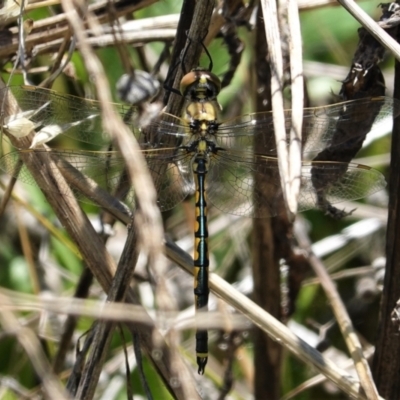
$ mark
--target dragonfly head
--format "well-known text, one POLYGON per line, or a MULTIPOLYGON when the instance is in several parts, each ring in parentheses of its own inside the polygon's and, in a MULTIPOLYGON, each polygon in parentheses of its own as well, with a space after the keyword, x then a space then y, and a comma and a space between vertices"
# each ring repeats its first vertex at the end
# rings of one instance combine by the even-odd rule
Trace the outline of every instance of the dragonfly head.
POLYGON ((180 90, 182 95, 189 101, 206 102, 210 101, 215 100, 221 89, 221 83, 219 79, 216 75, 209 71, 205 69, 201 68, 197 68, 188 73, 182 78, 180 86, 180 90))

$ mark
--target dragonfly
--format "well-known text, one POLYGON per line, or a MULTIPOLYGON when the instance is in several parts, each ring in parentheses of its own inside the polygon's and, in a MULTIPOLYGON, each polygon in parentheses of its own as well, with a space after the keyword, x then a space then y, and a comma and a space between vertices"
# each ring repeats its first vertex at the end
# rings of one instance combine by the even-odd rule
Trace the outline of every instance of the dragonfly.
MULTIPOLYGON (((221 211, 235 215, 256 218, 274 217, 282 212, 282 192, 280 182, 276 146, 273 136, 272 112, 251 113, 223 121, 220 120, 220 107, 217 100, 221 87, 220 79, 207 68, 195 68, 182 78, 180 90, 185 100, 182 117, 162 113, 157 121, 141 127, 137 125, 137 109, 117 103, 116 108, 139 142, 158 193, 157 201, 161 211, 170 210, 189 195, 195 194, 194 265, 194 293, 196 310, 207 310, 209 293, 209 264, 207 214, 208 202, 221 211), (258 182, 267 182, 270 189, 266 197, 258 182)), ((30 149, 16 149, 0 158, 0 169, 27 184, 37 185, 20 159, 23 152, 39 152, 55 161, 52 167, 64 175, 76 170, 111 193, 122 184, 129 184, 129 177, 124 173, 125 163, 119 151, 101 150, 110 143, 110 139, 102 129, 99 103, 33 86, 8 87, 17 101, 21 111, 0 120, 4 132, 19 137, 29 134, 33 129, 36 133, 30 149), (81 142, 85 149, 51 149, 40 146, 61 134, 81 142)), ((299 211, 318 208, 335 216, 333 204, 343 201, 363 198, 384 188, 386 183, 382 173, 367 166, 350 162, 370 131, 391 116, 400 115, 400 102, 388 97, 374 97, 339 103, 328 106, 304 109, 303 126, 303 156, 299 202, 299 211)), ((203 375, 208 357, 208 332, 198 327, 196 333, 196 355, 199 373, 203 375)), ((73 187, 72 192, 82 201, 96 202, 95 198, 73 187)), ((130 188, 123 199, 127 205, 134 208, 135 190, 130 188)), ((288 109, 285 113, 285 127, 289 141, 292 114, 288 109)), ((57 187, 56 191, 62 195, 70 195, 70 188, 57 187)))

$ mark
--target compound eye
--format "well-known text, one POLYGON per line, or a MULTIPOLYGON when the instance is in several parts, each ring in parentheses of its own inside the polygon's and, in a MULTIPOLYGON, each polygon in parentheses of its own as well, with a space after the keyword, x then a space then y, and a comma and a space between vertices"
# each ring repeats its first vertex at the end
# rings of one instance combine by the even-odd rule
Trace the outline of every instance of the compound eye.
POLYGON ((180 91, 183 96, 185 96, 189 87, 196 83, 199 79, 197 72, 193 71, 192 71, 183 76, 182 80, 181 78, 180 87, 180 91))

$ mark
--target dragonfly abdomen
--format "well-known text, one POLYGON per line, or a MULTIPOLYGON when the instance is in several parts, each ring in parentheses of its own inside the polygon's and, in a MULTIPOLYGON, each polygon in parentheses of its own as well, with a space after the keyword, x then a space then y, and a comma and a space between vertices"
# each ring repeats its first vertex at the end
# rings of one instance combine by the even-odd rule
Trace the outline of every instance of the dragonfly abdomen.
MULTIPOLYGON (((196 188, 196 202, 195 206, 196 210, 195 242, 194 251, 194 286, 195 304, 196 310, 200 309, 207 310, 209 291, 208 277, 209 273, 208 233, 207 224, 207 205, 205 195, 205 178, 207 171, 207 158, 203 155, 198 155, 195 159, 193 165, 193 171, 195 176, 196 188)), ((206 365, 208 356, 208 337, 207 330, 201 330, 197 329, 196 336, 196 349, 197 363, 199 368, 198 372, 202 374, 206 365)))

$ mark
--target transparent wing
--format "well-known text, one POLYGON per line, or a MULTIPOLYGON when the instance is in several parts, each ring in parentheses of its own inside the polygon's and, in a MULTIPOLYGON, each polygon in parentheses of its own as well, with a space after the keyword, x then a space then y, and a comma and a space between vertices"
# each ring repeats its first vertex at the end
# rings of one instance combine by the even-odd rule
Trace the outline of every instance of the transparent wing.
MULTIPOLYGON (((100 102, 77 97, 34 86, 11 86, 2 90, 11 91, 22 112, 6 117, 1 123, 2 127, 18 138, 29 134, 32 130, 36 130, 36 144, 46 143, 57 135, 62 134, 82 142, 103 146, 110 143, 108 135, 103 131, 101 120, 100 102)), ((182 142, 182 137, 187 136, 187 127, 182 119, 166 114, 161 114, 161 120, 150 125, 142 130, 137 127, 138 113, 137 108, 118 104, 113 104, 119 114, 145 148, 157 148, 177 146, 182 142)))
MULTIPOLYGON (((216 207, 227 213, 257 217, 268 217, 281 213, 282 201, 278 169, 276 159, 253 154, 254 148, 261 153, 276 154, 275 146, 271 135, 272 127, 272 113, 257 113, 243 116, 222 123, 216 136, 217 145, 224 149, 211 156, 209 173, 206 180, 208 187, 208 197, 216 207)), ((158 201, 163 211, 173 207, 194 190, 191 162, 194 153, 178 147, 190 140, 187 124, 180 118, 163 113, 161 119, 141 130, 135 128, 132 116, 136 109, 116 104, 118 111, 140 140, 143 151, 159 194, 158 201)), ((34 129, 39 132, 62 133, 84 142, 99 144, 107 143, 108 139, 102 133, 99 103, 62 94, 45 89, 26 86, 9 88, 17 99, 22 111, 1 121, 2 127, 16 132, 34 129)), ((362 99, 330 106, 305 110, 303 129, 305 136, 304 147, 309 153, 333 147, 339 155, 348 147, 357 148, 371 128, 391 114, 398 115, 400 111, 399 102, 389 98, 362 99)), ((326 161, 333 160, 321 152, 318 156, 321 162, 303 163, 300 202, 300 211, 314 207, 324 208, 327 204, 345 200, 361 198, 385 186, 381 173, 365 167, 346 163, 326 161)), ((121 183, 128 185, 129 179, 123 175, 124 163, 118 152, 65 151, 46 151, 40 154, 59 160, 58 165, 62 172, 80 171, 95 181, 108 192, 113 192, 121 183)), ((0 159, 0 168, 15 177, 20 153, 16 152, 7 155, 0 159)), ((23 166, 17 176, 24 182, 36 184, 23 166)), ((127 202, 133 204, 134 193, 128 189, 127 202)), ((290 127, 290 111, 286 111, 287 132, 290 127)), ((79 198, 84 197, 75 190, 79 198)))
MULTIPOLYGON (((10 134, 14 134, 11 127, 19 125, 19 121, 23 121, 28 120, 33 123, 32 128, 38 133, 48 134, 50 139, 58 134, 65 134, 79 141, 101 145, 109 142, 108 138, 104 135, 101 123, 100 111, 100 107, 98 102, 58 93, 47 89, 31 86, 13 86, 4 89, 12 92, 22 112, 6 117, 2 123, 2 127, 11 130, 10 134)), ((116 105, 122 116, 128 114, 128 108, 121 105, 116 105)), ((25 134, 30 133, 31 129, 25 134)))
POLYGON ((143 129, 140 130, 140 134, 138 139, 144 149, 145 148, 179 147, 180 145, 187 144, 191 137, 190 130, 188 129, 188 125, 183 119, 167 113, 161 113, 159 120, 151 123, 143 129))
MULTIPOLYGON (((277 159, 240 152, 230 151, 223 151, 211 158, 209 171, 206 178, 208 198, 212 204, 223 212, 252 217, 271 217, 282 213, 282 197, 277 159)), ((367 196, 384 188, 386 184, 384 177, 380 172, 363 165, 334 162, 303 163, 301 177, 301 188, 299 200, 299 210, 303 211, 315 207, 325 209, 327 204, 334 204, 344 200, 356 200, 367 196)), ((0 159, 0 169, 23 182, 32 185, 38 186, 24 165, 18 170, 21 153, 37 152, 46 157, 51 157, 55 164, 55 173, 60 173, 64 176, 72 176, 77 171, 94 181, 103 189, 110 193, 121 187, 128 188, 125 200, 130 206, 134 206, 134 192, 130 187, 130 181, 124 173, 124 161, 119 152, 108 152, 25 150, 9 153, 0 159)), ((181 149, 162 149, 154 151, 143 151, 158 193, 158 202, 162 212, 172 208, 195 190, 191 164, 192 155, 181 149)), ((73 183, 69 185, 78 199, 84 202, 96 203, 90 195, 84 194, 73 183)), ((67 187, 53 189, 62 195, 70 193, 67 187)))
POLYGON ((279 206, 284 205, 279 178, 279 173, 277 159, 258 160, 249 152, 224 151, 211 158, 210 163, 209 171, 206 177, 207 187, 207 197, 212 204, 223 212, 235 215, 240 215, 252 217, 271 217, 279 214, 279 206))
POLYGON ((330 204, 336 204, 348 200, 357 200, 366 197, 383 189, 387 186, 384 176, 379 171, 365 165, 348 163, 334 162, 311 162, 302 164, 301 189, 299 199, 299 212, 313 208, 319 208, 325 211, 330 204))
MULTIPOLYGON (((129 206, 134 207, 135 201, 134 192, 131 188, 129 179, 125 172, 125 163, 119 152, 105 152, 58 150, 25 150, 8 153, 0 159, 0 169, 10 175, 27 184, 38 186, 26 167, 19 163, 22 153, 37 153, 44 157, 50 157, 54 162, 53 167, 55 173, 70 177, 66 187, 53 188, 56 192, 62 195, 68 195, 70 192, 68 188, 72 189, 73 194, 81 201, 96 204, 94 197, 84 193, 78 188, 80 183, 85 185, 86 178, 93 180, 99 187, 112 194, 118 189, 118 191, 124 190, 126 194, 124 200, 129 206), (77 171, 83 175, 76 174, 77 171), (78 181, 77 185, 73 183, 78 181)), ((178 154, 175 149, 163 149, 154 151, 144 151, 143 153, 146 159, 158 193, 158 202, 162 211, 171 209, 193 191, 193 179, 190 167, 190 158, 184 153, 178 154)))
MULTIPOLYGON (((249 152, 245 157, 242 152, 230 151, 225 151, 212 158, 207 179, 208 183, 207 192, 207 197, 214 206, 224 212, 239 215, 254 217, 271 217, 284 212, 277 159, 263 156, 253 155, 249 152)), ((313 208, 318 208, 326 210, 328 204, 333 204, 346 200, 354 200, 362 198, 382 189, 387 185, 382 174, 378 171, 363 165, 334 162, 306 162, 302 164, 301 179, 301 186, 299 200, 299 210, 303 211, 313 208)))
MULTIPOLYGON (((365 137, 373 128, 392 115, 396 116, 400 114, 400 104, 398 100, 386 97, 360 99, 331 105, 330 106, 304 109, 303 124, 303 153, 310 157, 327 147, 336 146, 346 147, 346 142, 350 143, 355 138, 365 137)), ((256 151, 269 156, 276 156, 277 152, 274 137, 274 131, 271 112, 260 112, 241 116, 224 122, 220 125, 217 136, 218 145, 224 148, 231 148, 239 150, 244 149, 251 151, 254 147, 256 151)), ((285 126, 288 139, 291 126, 291 110, 285 110, 285 126)))
MULTIPOLYGON (((109 143, 109 138, 103 131, 101 123, 99 102, 59 93, 47 89, 31 86, 16 86, 3 89, 11 91, 19 104, 22 112, 5 118, 2 122, 2 127, 10 130, 15 136, 27 134, 34 128, 38 133, 38 143, 44 142, 59 134, 64 134, 76 140, 101 146, 109 143)), ((303 151, 305 155, 312 155, 330 146, 341 146, 355 138, 363 137, 385 119, 392 115, 400 115, 400 103, 395 99, 383 97, 361 99, 340 103, 329 106, 304 109, 303 138, 303 151)), ((268 156, 276 156, 276 148, 273 136, 272 112, 262 112, 242 116, 221 123, 217 135, 217 144, 223 148, 246 149, 252 150, 255 145, 257 151, 268 156)), ((160 120, 141 130, 135 125, 137 109, 119 104, 115 104, 116 109, 126 123, 146 148, 158 148, 178 146, 189 139, 187 125, 183 119, 167 114, 162 114, 160 120)), ((285 110, 286 130, 288 134, 291 126, 290 110, 285 110)))
POLYGON ((188 195, 194 193, 195 188, 191 162, 192 158, 192 154, 188 153, 183 149, 172 149, 174 148, 145 152, 145 157, 153 179, 158 195, 158 203, 161 211, 166 211, 173 208, 179 203, 188 195))

